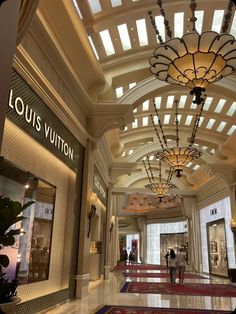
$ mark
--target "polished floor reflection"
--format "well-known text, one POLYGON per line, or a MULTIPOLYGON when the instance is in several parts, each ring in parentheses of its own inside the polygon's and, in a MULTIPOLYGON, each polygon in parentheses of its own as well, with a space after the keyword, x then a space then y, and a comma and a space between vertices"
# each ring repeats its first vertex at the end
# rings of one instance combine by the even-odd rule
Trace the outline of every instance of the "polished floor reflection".
MULTIPOLYGON (((189 308, 215 310, 225 310, 232 311, 236 306, 236 298, 224 297, 197 296, 148 294, 120 293, 120 289, 125 282, 131 280, 123 276, 121 272, 110 272, 109 280, 105 281, 101 280, 90 282, 88 297, 81 300, 72 301, 56 307, 46 312, 41 313, 54 314, 78 314, 76 313, 90 314, 94 313, 104 305, 126 305, 175 308, 189 308)), ((185 282, 188 283, 192 282, 197 283, 229 283, 227 279, 223 279, 219 277, 214 277, 206 279, 186 279, 185 282)), ((169 279, 163 278, 132 278, 132 281, 149 282, 165 282, 169 279)))

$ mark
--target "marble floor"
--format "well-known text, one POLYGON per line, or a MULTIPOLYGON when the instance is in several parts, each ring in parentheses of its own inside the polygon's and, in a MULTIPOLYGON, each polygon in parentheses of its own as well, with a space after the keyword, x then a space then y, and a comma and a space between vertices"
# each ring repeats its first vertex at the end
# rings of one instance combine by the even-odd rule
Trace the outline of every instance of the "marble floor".
MULTIPOLYGON (((130 305, 156 307, 179 308, 189 308, 215 310, 233 310, 236 306, 236 298, 221 297, 197 296, 175 295, 144 294, 122 293, 118 293, 125 281, 129 281, 130 279, 123 276, 121 272, 110 272, 109 280, 101 280, 90 282, 88 297, 80 300, 71 301, 51 309, 48 311, 40 312, 40 314, 76 314, 80 313, 87 314, 91 314, 95 312, 104 305, 130 305)), ((201 283, 229 283, 227 279, 224 279, 217 277, 206 278, 208 279, 193 279, 185 280, 186 283, 190 282, 201 283)), ((133 281, 165 282, 169 279, 161 278, 133 278, 133 281)))

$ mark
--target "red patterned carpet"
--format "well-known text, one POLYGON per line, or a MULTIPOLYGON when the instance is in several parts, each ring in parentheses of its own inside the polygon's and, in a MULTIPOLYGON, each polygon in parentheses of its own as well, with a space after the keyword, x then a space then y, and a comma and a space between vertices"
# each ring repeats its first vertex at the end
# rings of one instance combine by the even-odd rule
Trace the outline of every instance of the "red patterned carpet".
MULTIPOLYGON (((170 278, 170 274, 168 273, 144 273, 138 272, 140 273, 134 272, 123 272, 123 275, 127 277, 134 278, 166 278, 170 278)), ((209 279, 206 277, 200 276, 200 275, 188 273, 185 273, 185 278, 188 279, 209 279)))
POLYGON ((128 270, 161 270, 166 269, 166 266, 164 265, 147 265, 141 264, 129 265, 119 264, 121 265, 117 265, 114 269, 115 270, 123 270, 121 271, 128 270))
POLYGON ((145 282, 126 282, 122 288, 121 288, 120 292, 135 293, 140 293, 161 294, 184 295, 208 296, 225 297, 236 297, 236 288, 232 286, 225 284, 199 284, 195 283, 187 284, 172 284, 168 282, 167 283, 145 282))
POLYGON ((176 313, 183 314, 228 314, 233 313, 228 311, 208 310, 187 309, 162 308, 144 307, 123 306, 112 306, 106 305, 94 314, 163 314, 172 314, 176 313))

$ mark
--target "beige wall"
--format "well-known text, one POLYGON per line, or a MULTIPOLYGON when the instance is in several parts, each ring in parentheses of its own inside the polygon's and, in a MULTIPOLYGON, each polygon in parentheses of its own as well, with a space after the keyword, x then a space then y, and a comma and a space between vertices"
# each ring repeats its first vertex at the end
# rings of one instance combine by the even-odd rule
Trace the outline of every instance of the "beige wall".
POLYGON ((54 215, 53 234, 51 252, 51 258, 49 280, 20 286, 17 293, 23 302, 67 288, 68 284, 70 268, 70 254, 73 243, 72 239, 73 213, 73 208, 75 193, 75 182, 76 174, 63 163, 25 133, 12 123, 6 120, 3 139, 2 154, 6 159, 18 166, 32 173, 38 177, 50 183, 56 187, 55 211, 54 215))

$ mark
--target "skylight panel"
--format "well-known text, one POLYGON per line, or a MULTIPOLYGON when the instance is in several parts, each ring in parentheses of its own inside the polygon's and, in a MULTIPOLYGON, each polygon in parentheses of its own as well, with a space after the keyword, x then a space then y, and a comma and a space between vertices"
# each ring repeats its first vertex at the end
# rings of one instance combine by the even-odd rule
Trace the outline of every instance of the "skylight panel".
POLYGON ((93 14, 95 14, 101 12, 102 10, 99 0, 88 0, 89 4, 93 14))
POLYGON ((143 104, 143 111, 149 110, 149 100, 146 100, 143 104))
POLYGON ((149 158, 149 160, 154 160, 154 155, 151 155, 149 158))
POLYGON ((164 124, 169 124, 170 119, 170 115, 164 115, 164 124))
POLYGON ((180 123, 182 116, 181 114, 178 114, 177 117, 179 123, 180 123))
POLYGON ((225 103, 226 103, 226 100, 224 99, 220 99, 220 100, 217 105, 215 109, 216 114, 217 113, 220 113, 221 112, 223 108, 225 103))
POLYGON ((117 88, 116 88, 115 92, 116 90, 116 97, 119 98, 122 96, 123 96, 124 91, 123 93, 123 87, 119 87, 117 88))
POLYGON ((99 32, 105 49, 107 56, 109 56, 115 53, 115 52, 112 41, 111 40, 110 34, 108 30, 104 30, 104 31, 99 32))
POLYGON ((123 131, 127 131, 128 129, 128 127, 126 125, 123 131))
POLYGON ((199 165, 195 165, 193 168, 194 171, 195 169, 195 171, 201 167, 199 165))
POLYGON ((231 31, 230 29, 230 34, 232 34, 235 38, 236 36, 236 12, 235 10, 234 17, 232 22, 231 31))
POLYGON ((161 103, 162 97, 155 97, 155 100, 156 108, 159 109, 161 108, 161 103))
POLYGON ((203 20, 204 15, 204 11, 195 11, 195 16, 197 19, 196 23, 195 24, 196 29, 199 34, 201 34, 202 30, 203 20))
POLYGON ((81 19, 83 19, 82 15, 77 2, 76 0, 73 0, 73 3, 75 7, 77 12, 81 19))
POLYGON ((211 120, 210 118, 206 126, 207 129, 212 129, 213 126, 215 122, 215 119, 211 118, 211 120))
POLYGON ((205 102, 204 105, 203 110, 208 111, 210 107, 213 100, 213 97, 207 97, 205 102))
POLYGON ((224 121, 222 121, 218 127, 217 130, 218 132, 222 132, 227 123, 224 121))
POLYGON ((197 108, 197 104, 194 104, 192 101, 190 108, 192 109, 196 109, 197 108))
POLYGON ((189 168, 194 164, 191 162, 190 162, 185 166, 189 168))
POLYGON ((174 96, 168 96, 167 101, 166 108, 173 108, 174 96))
POLYGON ((146 26, 146 20, 144 19, 139 19, 141 20, 137 20, 136 23, 140 46, 144 46, 148 45, 148 40, 146 26))
POLYGON ((182 95, 180 98, 178 108, 184 108, 185 107, 186 99, 187 101, 187 96, 186 95, 182 95))
POLYGON ((125 51, 130 49, 132 48, 129 35, 127 27, 127 24, 122 24, 117 26, 121 42, 123 50, 125 51))
POLYGON ((93 42, 91 36, 88 36, 90 44, 91 44, 93 51, 97 59, 98 61, 99 59, 99 57, 97 51, 93 42))
POLYGON ((125 154, 127 153, 123 152, 122 157, 125 157, 125 154))
POLYGON ((215 148, 211 149, 210 153, 213 154, 215 154, 215 149, 213 149, 215 148))
POLYGON ((138 126, 138 120, 136 118, 133 123, 132 121, 132 128, 137 128, 138 126))
POLYGON ((220 33, 222 23, 224 14, 224 10, 216 10, 215 9, 212 23, 212 27, 211 30, 216 32, 219 33, 220 33))
POLYGON ((175 13, 174 16, 174 37, 177 37, 181 38, 183 36, 184 26, 184 12, 178 12, 180 13, 175 13))
POLYGON ((192 121, 193 116, 191 115, 187 115, 186 122, 185 120, 185 125, 190 125, 192 121))
POLYGON ((226 114, 226 115, 231 116, 233 116, 236 110, 236 102, 233 102, 230 108, 226 114))
POLYGON ((200 128, 204 120, 204 117, 200 117, 199 124, 199 126, 200 128))
POLYGON ((142 120, 143 127, 148 126, 148 117, 143 117, 142 120))
MULTIPOLYGON (((165 42, 165 32, 164 17, 160 16, 155 16, 155 22, 158 30, 164 42, 165 42)), ((156 35, 157 41, 159 43, 158 35, 157 37, 156 35)))
POLYGON ((114 7, 121 6, 122 4, 121 0, 111 0, 111 4, 113 8, 114 7))
POLYGON ((159 121, 158 122, 158 117, 157 116, 153 116, 153 120, 155 125, 158 125, 159 121))
POLYGON ((204 150, 207 150, 209 148, 206 146, 202 146, 203 151, 204 150))
POLYGON ((133 111, 133 113, 137 113, 137 109, 136 107, 133 111))
POLYGON ((129 89, 131 89, 136 86, 136 82, 131 83, 129 85, 129 89))
POLYGON ((232 135, 236 129, 236 125, 232 125, 230 129, 228 130, 227 135, 232 135))
POLYGON ((130 151, 129 149, 128 155, 130 156, 134 151, 132 148, 130 151))

